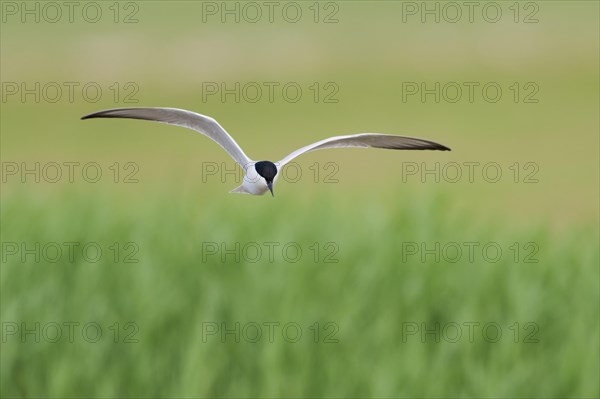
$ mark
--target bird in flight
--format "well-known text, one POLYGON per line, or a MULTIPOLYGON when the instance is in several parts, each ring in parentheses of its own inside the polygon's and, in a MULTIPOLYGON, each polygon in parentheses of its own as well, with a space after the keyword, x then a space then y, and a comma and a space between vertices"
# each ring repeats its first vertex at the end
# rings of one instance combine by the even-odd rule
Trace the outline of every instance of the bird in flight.
POLYGON ((97 112, 81 117, 82 120, 94 118, 124 118, 149 120, 189 128, 209 137, 223 148, 245 171, 245 176, 242 184, 230 192, 257 195, 263 195, 269 190, 274 197, 273 188, 283 167, 293 159, 309 151, 333 148, 376 148, 400 150, 432 150, 451 151, 448 147, 434 142, 417 138, 385 134, 367 133, 330 137, 305 146, 291 153, 278 162, 264 161, 255 161, 249 158, 237 143, 216 120, 210 117, 182 109, 154 107, 156 108, 123 108, 111 109, 97 112))

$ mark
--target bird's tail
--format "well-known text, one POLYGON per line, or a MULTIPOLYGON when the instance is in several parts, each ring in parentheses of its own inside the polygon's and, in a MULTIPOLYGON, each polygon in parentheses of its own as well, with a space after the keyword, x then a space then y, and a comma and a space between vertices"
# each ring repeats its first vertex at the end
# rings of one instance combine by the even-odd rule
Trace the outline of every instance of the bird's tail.
POLYGON ((244 185, 240 185, 240 186, 230 191, 230 193, 247 194, 252 194, 246 190, 243 186, 244 185))

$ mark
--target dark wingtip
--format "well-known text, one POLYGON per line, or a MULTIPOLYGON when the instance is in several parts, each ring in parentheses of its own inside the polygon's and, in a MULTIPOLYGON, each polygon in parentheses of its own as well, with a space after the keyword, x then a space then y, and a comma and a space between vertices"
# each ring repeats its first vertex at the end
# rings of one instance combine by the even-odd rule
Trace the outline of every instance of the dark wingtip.
POLYGON ((94 113, 82 116, 80 119, 80 120, 84 120, 93 118, 98 117, 99 112, 98 114, 97 112, 95 113, 94 113))
POLYGON ((442 144, 435 142, 429 141, 429 143, 431 146, 425 149, 430 149, 442 151, 450 151, 452 150, 448 147, 442 144))
POLYGON ((94 118, 113 118, 124 117, 122 116, 116 115, 111 111, 124 111, 129 109, 124 108, 122 109, 114 109, 99 111, 89 114, 86 115, 81 117, 81 120, 89 119, 94 118))

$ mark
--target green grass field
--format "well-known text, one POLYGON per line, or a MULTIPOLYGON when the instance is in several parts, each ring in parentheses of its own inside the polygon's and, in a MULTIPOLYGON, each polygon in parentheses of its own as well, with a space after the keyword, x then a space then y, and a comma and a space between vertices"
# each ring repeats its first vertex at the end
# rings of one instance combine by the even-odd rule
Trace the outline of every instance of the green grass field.
MULTIPOLYGON (((600 396, 599 144, 598 3, 581 1, 537 2, 539 24, 513 23, 509 3, 501 2, 506 17, 498 23, 420 23, 418 18, 400 23, 401 2, 338 2, 337 23, 237 23, 203 22, 201 2, 138 1, 137 24, 116 24, 106 18, 98 23, 22 23, 10 16, 2 23, 0 61, 3 88, 0 117, 2 171, 0 281, 0 396, 8 398, 89 398, 377 397, 594 398, 600 396), (138 121, 78 119, 95 110, 134 105, 182 107, 215 117, 253 158, 276 160, 299 147, 328 136, 372 131, 419 136, 449 145, 453 152, 407 152, 364 150, 317 151, 296 159, 302 175, 298 182, 278 181, 274 198, 227 194, 240 183, 232 174, 220 176, 235 166, 209 139, 180 128, 138 121), (403 82, 471 82, 496 82, 505 92, 501 102, 402 100, 403 82), (305 90, 301 101, 221 101, 217 95, 203 100, 204 83, 295 82, 305 90), (78 90, 72 102, 63 96, 56 102, 6 94, 22 83, 97 83, 105 93, 98 102, 86 101, 78 90), (336 84, 335 104, 314 99, 314 82, 336 84), (452 164, 461 167, 462 177, 453 183, 449 175, 425 173, 437 165, 442 170, 452 164), (535 83, 537 103, 523 103, 527 82, 535 83), (493 163, 503 174, 495 183, 480 168, 493 163), (124 103, 127 81, 135 83, 137 103, 124 103), (465 165, 479 163, 471 183, 465 165), (103 172, 96 183, 86 181, 98 167, 103 172), (66 162, 78 163, 70 183, 66 162), (516 103, 510 88, 516 81, 521 92, 516 103), (53 183, 53 164, 63 173, 53 183), (96 167, 82 175, 83 164, 96 167)), ((304 12, 312 18, 311 3, 301 2, 304 12)), ((113 18, 107 2, 103 14, 113 18)))
MULTIPOLYGON (((76 252, 74 263, 21 262, 12 255, 2 269, 3 320, 18 320, 29 325, 80 321, 72 344, 65 334, 57 344, 50 326, 37 344, 34 336, 8 335, 2 354, 3 389, 6 396, 42 397, 54 392, 66 397, 167 396, 171 397, 318 396, 426 396, 542 397, 557 396, 591 397, 597 393, 598 353, 597 293, 598 235, 593 225, 572 230, 567 239, 550 238, 542 229, 518 232, 496 225, 477 226, 463 214, 447 215, 448 198, 406 198, 387 210, 380 201, 356 197, 365 206, 318 195, 319 209, 311 201, 259 199, 238 197, 201 209, 188 199, 175 202, 163 197, 142 205, 112 203, 108 197, 71 193, 36 201, 4 200, 2 217, 11 242, 97 242, 105 249, 114 242, 138 244, 137 263, 125 263, 124 253, 114 263, 112 251, 93 264, 76 252), (464 256, 457 262, 406 255, 402 242, 496 242, 506 253, 497 263, 487 262, 477 250, 474 263, 464 256), (266 252, 254 264, 255 252, 240 255, 239 263, 230 254, 224 264, 219 256, 208 255, 202 243, 256 243, 271 242, 299 244, 304 254, 296 264, 293 250, 287 259, 277 250, 270 264, 266 252), (536 242, 540 249, 531 259, 538 263, 516 262, 507 249, 513 242, 536 242), (98 322, 104 332, 98 342, 88 342, 79 335, 85 322, 98 322), (309 246, 334 242, 338 251, 324 251, 316 258, 309 246), (231 330, 239 323, 239 344, 234 335, 220 336, 223 322, 231 330), (297 327, 281 332, 286 323, 298 323, 303 334, 296 343, 297 327), (17 222, 9 216, 25 207, 30 211, 17 222), (441 334, 421 336, 422 323, 441 334), (494 327, 483 332, 483 326, 491 321, 501 327, 500 338, 494 327), (279 323, 270 342, 266 323, 279 323), (119 322, 121 335, 115 344, 114 322, 119 322), (261 326, 262 337, 258 338, 253 322, 261 326), (310 208, 308 215, 288 210, 310 208), (466 323, 475 323, 472 338, 466 323), (123 327, 128 322, 134 323, 139 330, 123 327), (320 323, 320 335, 315 335, 314 323, 320 323), (256 220, 273 220, 256 227, 256 220), (531 380, 544 380, 544 385, 531 384, 531 380), (214 322, 219 333, 210 334, 214 322), (43 217, 44 228, 35 228, 43 217), (49 215, 47 209, 63 209, 49 215)), ((89 341, 93 341, 97 331, 91 328, 89 341)))

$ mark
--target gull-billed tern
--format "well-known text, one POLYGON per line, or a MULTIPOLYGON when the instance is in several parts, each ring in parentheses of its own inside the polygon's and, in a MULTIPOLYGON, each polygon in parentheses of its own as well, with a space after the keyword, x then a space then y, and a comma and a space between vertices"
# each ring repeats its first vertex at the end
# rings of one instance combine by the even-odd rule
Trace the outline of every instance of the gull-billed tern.
POLYGON ((385 134, 367 133, 330 137, 311 144, 294 151, 278 162, 274 163, 270 161, 254 161, 248 157, 237 143, 216 120, 210 117, 182 109, 158 108, 124 108, 112 109, 96 112, 85 116, 80 119, 101 118, 128 118, 154 121, 189 128, 209 137, 221 146, 246 172, 242 185, 236 188, 230 192, 258 195, 263 195, 269 190, 273 196, 273 187, 278 179, 280 170, 294 158, 309 151, 332 148, 378 148, 400 150, 433 150, 450 151, 448 147, 434 142, 417 138, 385 134))

